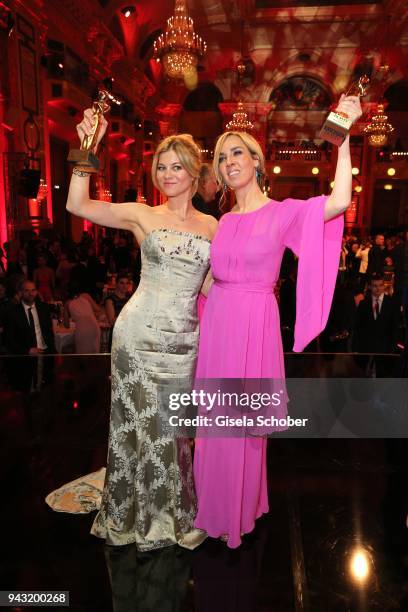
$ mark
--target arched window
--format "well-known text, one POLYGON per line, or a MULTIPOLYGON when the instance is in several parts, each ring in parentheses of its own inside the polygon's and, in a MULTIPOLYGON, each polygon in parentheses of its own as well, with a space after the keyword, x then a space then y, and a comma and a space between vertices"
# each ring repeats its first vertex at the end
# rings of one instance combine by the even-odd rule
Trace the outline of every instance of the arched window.
POLYGON ((203 159, 210 159, 215 140, 222 131, 222 117, 217 104, 223 100, 222 94, 214 84, 210 83, 202 83, 186 97, 180 119, 180 131, 191 134, 202 149, 203 155, 203 159))
POLYGON ((269 100, 274 103, 276 110, 319 110, 328 109, 331 104, 331 98, 329 93, 325 87, 316 79, 306 76, 299 75, 291 77, 282 82, 272 93, 269 100))
POLYGON ((218 112, 218 103, 223 100, 222 94, 216 86, 210 83, 202 83, 204 84, 199 84, 197 88, 188 94, 184 102, 183 109, 186 111, 209 111, 218 112))
POLYGON ((402 80, 395 83, 389 87, 386 91, 384 95, 389 104, 386 109, 387 112, 392 111, 408 111, 408 80, 402 80))

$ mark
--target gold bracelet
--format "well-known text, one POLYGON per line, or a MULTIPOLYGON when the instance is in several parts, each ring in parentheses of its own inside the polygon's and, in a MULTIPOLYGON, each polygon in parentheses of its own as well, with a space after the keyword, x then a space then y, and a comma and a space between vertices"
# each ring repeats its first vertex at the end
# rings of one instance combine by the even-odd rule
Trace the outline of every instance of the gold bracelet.
POLYGON ((91 175, 93 173, 85 171, 81 170, 77 167, 74 167, 72 173, 80 177, 86 177, 91 175))

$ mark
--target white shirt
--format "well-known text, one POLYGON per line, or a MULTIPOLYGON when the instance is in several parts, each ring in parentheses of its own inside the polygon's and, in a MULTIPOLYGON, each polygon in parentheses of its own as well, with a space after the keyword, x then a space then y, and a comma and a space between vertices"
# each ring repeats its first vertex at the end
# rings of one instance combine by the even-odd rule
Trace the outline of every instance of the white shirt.
POLYGON ((36 308, 35 303, 31 306, 28 305, 24 302, 22 302, 29 324, 30 324, 29 315, 29 310, 31 307, 31 312, 33 316, 34 324, 35 328, 35 332, 37 343, 37 348, 45 350, 47 346, 44 341, 39 320, 38 315, 36 308))
POLYGON ((378 298, 379 310, 379 314, 381 311, 381 309, 384 296, 384 293, 377 298, 373 296, 372 297, 372 303, 373 315, 375 320, 377 319, 377 315, 375 310, 375 306, 378 298))
POLYGON ((370 246, 365 248, 359 248, 357 252, 356 253, 356 258, 362 259, 361 260, 359 271, 361 273, 365 273, 367 272, 368 264, 368 258, 370 250, 370 246))

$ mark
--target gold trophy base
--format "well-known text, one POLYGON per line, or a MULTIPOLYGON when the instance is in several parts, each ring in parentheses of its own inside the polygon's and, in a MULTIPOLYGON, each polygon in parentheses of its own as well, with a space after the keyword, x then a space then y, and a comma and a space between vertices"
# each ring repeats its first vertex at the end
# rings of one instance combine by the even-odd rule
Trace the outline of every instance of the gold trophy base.
POLYGON ((318 137, 331 143, 339 147, 343 143, 349 132, 352 125, 352 121, 343 115, 332 111, 328 116, 318 135, 318 137))
POLYGON ((99 171, 100 165, 99 159, 90 151, 86 150, 76 149, 71 149, 68 156, 68 161, 74 163, 78 169, 91 173, 96 173, 99 171))

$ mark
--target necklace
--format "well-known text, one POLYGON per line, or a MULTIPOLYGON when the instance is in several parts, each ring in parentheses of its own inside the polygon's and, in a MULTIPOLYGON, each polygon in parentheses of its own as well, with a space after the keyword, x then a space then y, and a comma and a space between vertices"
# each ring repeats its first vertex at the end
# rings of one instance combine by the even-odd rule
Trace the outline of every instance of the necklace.
POLYGON ((184 222, 193 217, 196 216, 194 208, 193 208, 188 212, 186 216, 180 216, 177 212, 172 210, 167 206, 167 210, 173 215, 178 218, 179 221, 184 222))

